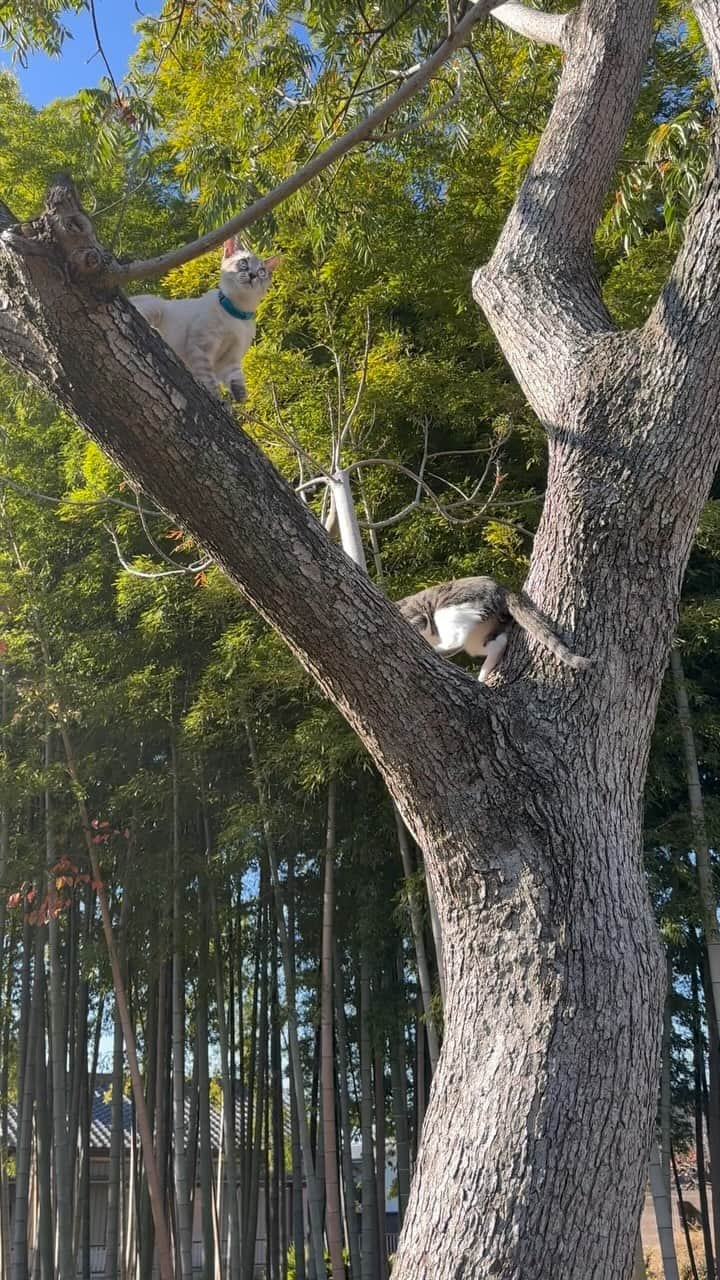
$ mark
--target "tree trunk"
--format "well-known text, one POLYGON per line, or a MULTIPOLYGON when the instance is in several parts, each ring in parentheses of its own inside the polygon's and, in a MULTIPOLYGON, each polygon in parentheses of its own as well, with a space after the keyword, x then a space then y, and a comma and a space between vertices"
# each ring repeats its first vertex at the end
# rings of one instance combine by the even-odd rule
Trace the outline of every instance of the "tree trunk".
POLYGON ((415 1160, 418 1156, 426 1109, 426 1085, 425 1054, 426 1036, 421 997, 418 990, 416 1002, 415 1033, 415 1058, 414 1085, 415 1117, 415 1160))
POLYGON ((13 1219, 13 1250, 11 1280, 28 1280, 28 1219, 32 1142, 33 1105, 36 1080, 36 1063, 42 1032, 42 998, 41 967, 36 956, 27 1029, 27 1042, 23 1062, 23 1074, 19 1079, 19 1087, 22 1091, 22 1107, 17 1131, 14 1210, 13 1219))
POLYGON ((633 1276, 633 1280, 647 1280, 647 1275, 643 1250, 641 1234, 638 1231, 636 1246, 634 1267, 633 1276))
POLYGON ((214 1280, 214 1241, 212 1204, 213 1194, 212 1159, 210 1119, 210 1100, 208 1002, 209 964, 209 923, 207 909, 207 887, 203 876, 200 881, 198 976, 196 1006, 196 1048, 198 1064, 199 1132, 199 1176, 203 1247, 203 1280, 214 1280))
MULTIPOLYGON (((293 1220, 292 1229, 296 1280, 306 1280, 305 1237, 305 1215, 304 1211, 302 1161, 299 1126, 295 1091, 290 1089, 291 1160, 292 1164, 292 1198, 293 1220)), ((296 981, 295 885, 295 854, 291 847, 288 853, 287 863, 288 913, 288 934, 290 967, 294 989, 296 981)))
POLYGON ((410 1146, 408 1128, 406 1085, 406 1070, 404 1029, 402 1021, 398 1018, 397 1025, 392 1028, 390 1038, 390 1054, 393 1114, 396 1146, 398 1194, 398 1215, 401 1228, 403 1222, 409 1197, 411 1177, 410 1170, 410 1146))
POLYGON ((673 976, 672 962, 669 952, 666 956, 667 986, 664 1006, 661 1055, 660 1114, 660 1159, 667 1196, 670 1197, 671 1182, 670 1153, 672 1139, 671 1056, 673 976))
POLYGON ((183 954, 184 920, 183 905, 184 901, 183 880, 180 862, 180 819, 178 765, 176 737, 173 729, 170 742, 172 797, 173 919, 172 992, 172 1096, 173 1118, 173 1161, 176 1213, 176 1251, 180 1280, 192 1280, 192 1229, 185 1132, 185 992, 183 954))
MULTIPOLYGON (((42 1029, 37 1046, 36 1081, 36 1167, 37 1189, 37 1242, 35 1263, 40 1280, 54 1280, 53 1218, 51 1183, 52 1160, 51 1155, 50 1121, 48 1105, 48 1067, 46 1059, 44 1029, 42 1029)), ((43 966, 43 930, 38 930, 36 953, 36 963, 41 967, 41 985, 43 989, 43 999, 46 999, 43 966)))
POLYGON ((682 1190, 673 1148, 671 1146, 671 1163, 677 1198, 677 1205, 683 1229, 690 1265, 692 1280, 699 1280, 699 1275, 695 1259, 693 1246, 685 1204, 682 1198, 682 1190))
POLYGON ((715 887, 695 741, 682 663, 678 649, 673 646, 670 657, 671 668, 685 761, 689 801, 695 851, 698 886, 709 970, 716 1020, 720 1024, 720 926, 718 922, 718 899, 715 887))
POLYGON ((117 1006, 115 1006, 113 1022, 113 1062, 111 1088, 111 1116, 105 1247, 105 1280, 119 1280, 120 1265, 122 1161, 124 1137, 123 1114, 123 1048, 122 1033, 117 1006))
MULTIPOLYGON (((245 1217, 245 1231, 242 1260, 243 1280, 254 1280, 254 1263, 258 1213, 258 1194, 262 1161, 263 1118, 265 1097, 268 1032, 268 1000, 267 941, 268 937, 266 891, 267 880, 265 872, 261 870, 259 901, 259 918, 258 922, 260 966, 259 973, 260 1001, 257 1035, 257 1063, 255 1073, 254 1101, 255 1109, 252 1127, 248 1126, 251 1159, 247 1177, 248 1195, 248 1205, 245 1217)), ((252 1102, 252 1090, 249 1095, 252 1102)))
POLYGON ((715 1018, 711 986, 707 975, 706 966, 702 966, 708 1029, 709 1090, 708 1095, 708 1133, 711 1179, 713 1228, 715 1247, 716 1277, 720 1280, 720 1045, 717 1022, 715 1018))
MULTIPOLYGON (((643 330, 617 333, 601 300, 591 246, 641 83, 656 0, 585 0, 568 16, 533 11, 521 28, 560 43, 564 53, 555 107, 492 258, 473 278, 473 290, 549 439, 548 493, 525 588, 535 604, 594 666, 572 672, 516 628, 500 668, 484 688, 434 654, 341 552, 237 425, 121 299, 101 293, 106 261, 68 183, 53 186, 44 218, 7 233, 0 249, 0 352, 51 392, 138 484, 205 546, 279 632, 364 739, 425 858, 442 928, 447 988, 443 1044, 393 1280, 463 1280, 491 1272, 508 1280, 541 1274, 552 1257, 555 1280, 628 1280, 632 1273, 641 1195, 653 1129, 664 980, 661 953, 647 897, 641 857, 642 797, 652 726, 694 530, 720 458, 720 151, 712 137, 708 177, 668 282, 643 330)), ((715 0, 694 0, 717 98, 720 78, 720 14, 715 0)))
MULTIPOLYGON (((672 1222, 672 1207, 671 1198, 666 1186, 657 1144, 653 1142, 650 1153, 649 1170, 650 1184, 665 1280, 679 1280, 679 1277, 672 1222)), ((670 1153, 672 1160, 672 1149, 670 1153)))
MULTIPOLYGON (((10 813, 8 797, 0 796, 0 984, 4 976, 6 919, 7 877, 9 854, 10 813)), ((7 673, 4 665, 0 665, 0 728, 4 729, 7 723, 9 710, 9 690, 7 673)), ((2 759, 5 766, 9 764, 4 743, 3 744, 2 759)))
POLYGON ((385 1184, 386 1164, 386 1114, 384 1060, 384 1037, 379 1037, 376 1030, 374 1061, 375 1117, 376 1198, 378 1221, 378 1270, 379 1280, 386 1280, 387 1272, 387 1262, 385 1242, 386 1210, 385 1184))
POLYGON ((322 1221, 322 1206, 311 1149, 305 1104, 304 1087, 298 1035, 295 990, 285 918, 283 897, 274 842, 268 818, 268 811, 255 743, 250 724, 246 722, 246 732, 259 800, 265 845, 270 872, 286 989, 291 1078, 296 1095, 298 1119, 310 1210, 312 1251, 317 1279, 324 1276, 324 1255, 322 1221))
MULTIPOLYGON (((73 1246, 72 1237, 73 1203, 70 1173, 66 1067, 66 1053, 65 1004, 59 948, 59 933, 58 920, 52 909, 56 902, 54 865, 57 861, 50 789, 45 789, 46 859, 49 903, 51 908, 48 926, 48 946, 50 977, 49 1006, 51 1046, 52 1116, 58 1251, 58 1280, 74 1280, 73 1246)), ((45 746, 45 767, 49 770, 53 757, 53 737, 48 729, 45 746)))
POLYGON ((348 1081, 349 1063, 344 981, 339 945, 335 938, 333 957, 335 1007, 337 1030, 338 1053, 339 1099, 342 1140, 341 1145, 345 1212, 351 1280, 359 1280, 361 1271, 360 1237, 356 1207, 356 1193, 352 1157, 352 1133, 350 1117, 350 1101, 348 1081))
MULTIPOLYGON (((8 963, 4 990, 2 1034, 0 1065, 0 1273, 5 1277, 11 1277, 11 1236, 10 1213, 9 1160, 9 1123, 8 1090, 11 1021, 10 1016, 13 967, 8 963)), ((12 926, 9 932, 9 948, 12 955, 15 932, 12 926)))
POLYGON ((432 986, 425 942, 421 908, 414 885, 414 870, 407 831, 398 811, 394 807, 394 813, 397 830, 399 846, 408 895, 408 902, 417 964, 419 984, 425 1017, 425 1024, 432 1072, 436 1071, 439 1055, 439 1044, 432 1004, 432 986))
POLYGON ((215 940, 215 981, 216 989, 223 1113, 225 1163, 226 1169, 228 1228, 230 1237, 229 1270, 230 1280, 240 1280, 240 1232, 236 1162, 236 1140, 234 1110, 234 1098, 230 1070, 228 1035, 220 943, 220 935, 214 891, 211 882, 209 886, 212 935, 215 940))
POLYGON ((377 1190, 373 1142, 373 1128, 372 1053, 370 1031, 370 966, 367 954, 367 942, 363 939, 361 943, 361 957, 359 981, 357 985, 359 997, 358 1008, 361 1092, 360 1097, 360 1120, 362 1155, 362 1221, 361 1244, 361 1280, 377 1280, 379 1255, 377 1190))
POLYGON ((328 785, 328 800, 322 921, 321 964, 321 1077, 324 1167, 325 1171, 326 1229, 332 1269, 333 1280, 345 1280, 345 1268, 343 1256, 343 1240, 339 1177, 335 1103, 335 1071, 333 1001, 333 947, 335 904, 334 865, 336 838, 336 784, 333 779, 328 785))
POLYGON ((705 1067, 699 997, 699 984, 696 968, 692 974, 693 1028, 693 1083, 695 1130, 695 1144, 699 1194, 707 1277, 713 1277, 715 1273, 715 1265, 707 1191, 704 1127, 704 1097, 705 1067))

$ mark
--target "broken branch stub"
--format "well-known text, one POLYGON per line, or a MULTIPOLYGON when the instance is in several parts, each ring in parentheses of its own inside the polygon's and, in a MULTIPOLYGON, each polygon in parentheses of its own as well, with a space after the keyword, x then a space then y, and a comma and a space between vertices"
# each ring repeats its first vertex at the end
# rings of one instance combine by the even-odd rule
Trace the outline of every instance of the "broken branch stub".
POLYGON ((102 246, 97 238, 92 221, 81 205, 74 182, 68 174, 60 173, 47 191, 44 210, 38 217, 27 222, 16 222, 7 207, 0 202, 0 226, 3 240, 11 244, 13 249, 22 256, 53 256, 59 261, 68 277, 78 284, 85 281, 101 288, 111 285, 110 275, 118 265, 112 254, 102 246))

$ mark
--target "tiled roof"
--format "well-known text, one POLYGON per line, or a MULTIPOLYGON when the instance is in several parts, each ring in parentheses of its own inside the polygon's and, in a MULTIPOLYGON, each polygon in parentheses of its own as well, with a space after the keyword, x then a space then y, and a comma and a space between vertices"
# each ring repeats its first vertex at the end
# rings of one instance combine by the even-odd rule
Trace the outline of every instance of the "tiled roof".
MULTIPOLYGON (((93 1095, 91 1126, 91 1149, 99 1153, 109 1152, 111 1139, 111 1110, 112 1080, 110 1074, 98 1074, 93 1095)), ((210 1105, 211 1144, 214 1151, 219 1150, 222 1124, 222 1114, 220 1108, 210 1105)), ((130 1096, 123 1096, 122 1103, 124 1142, 126 1149, 130 1148, 132 1127, 132 1105, 130 1096)), ((10 1150, 14 1150, 17 1140, 17 1112, 15 1104, 11 1102, 8 1107, 8 1143, 10 1150)), ((190 1114, 190 1100, 186 1095, 185 1102, 185 1129, 187 1138, 189 1132, 190 1114)), ((236 1133, 240 1133, 240 1104, 236 1099, 236 1133)))

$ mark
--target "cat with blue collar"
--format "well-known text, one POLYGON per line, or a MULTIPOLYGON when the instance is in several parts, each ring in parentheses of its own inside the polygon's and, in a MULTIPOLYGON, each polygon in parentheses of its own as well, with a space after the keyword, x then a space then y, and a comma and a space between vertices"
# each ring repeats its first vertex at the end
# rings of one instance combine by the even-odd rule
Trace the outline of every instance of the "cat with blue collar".
POLYGON ((218 288, 210 290, 197 298, 167 299, 157 295, 140 295, 130 298, 131 303, 162 336, 202 385, 215 394, 221 385, 226 386, 235 401, 242 402, 247 394, 241 364, 256 335, 255 310, 269 288, 273 273, 280 261, 279 257, 261 259, 234 240, 225 241, 218 288))

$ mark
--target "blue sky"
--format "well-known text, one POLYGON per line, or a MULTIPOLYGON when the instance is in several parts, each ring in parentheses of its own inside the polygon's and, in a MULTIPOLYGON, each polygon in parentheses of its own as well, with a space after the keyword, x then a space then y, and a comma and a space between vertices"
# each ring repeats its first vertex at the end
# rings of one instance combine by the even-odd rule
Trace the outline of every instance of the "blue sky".
MULTIPOLYGON (((16 64, 13 69, 19 80, 25 95, 34 106, 40 107, 56 98, 73 95, 80 87, 93 87, 106 72, 99 55, 95 57, 96 45, 89 13, 83 12, 64 19, 74 38, 66 40, 59 60, 40 54, 31 56, 26 70, 16 64)), ((96 0, 96 10, 102 43, 115 77, 119 81, 126 70, 129 57, 136 47, 138 38, 132 27, 142 14, 149 15, 159 12, 160 0, 139 0, 137 9, 134 0, 96 0)), ((0 66, 10 66, 10 57, 0 52, 0 66)))

